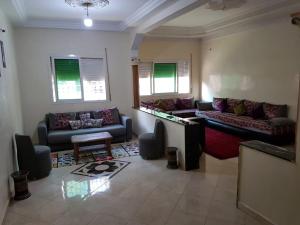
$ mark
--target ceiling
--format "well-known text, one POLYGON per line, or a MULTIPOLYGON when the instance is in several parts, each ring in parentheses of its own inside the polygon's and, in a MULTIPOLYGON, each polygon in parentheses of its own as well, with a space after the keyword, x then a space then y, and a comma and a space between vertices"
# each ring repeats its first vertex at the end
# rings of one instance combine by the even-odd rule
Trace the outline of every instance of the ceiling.
POLYGON ((254 25, 271 21, 278 18, 283 18, 290 19, 289 14, 300 9, 300 0, 109 0, 110 4, 103 8, 90 8, 90 15, 94 22, 94 26, 91 28, 84 27, 82 20, 85 14, 85 9, 78 7, 74 8, 66 4, 64 0, 0 0, 0 7, 10 18, 14 25, 26 27, 61 28, 66 29, 86 29, 110 31, 132 31, 142 36, 137 36, 136 40, 138 44, 144 35, 163 37, 192 38, 201 38, 209 35, 213 35, 218 31, 227 29, 227 32, 238 31, 237 26, 244 28, 254 25), (229 6, 223 10, 213 10, 208 8, 208 1, 218 2, 223 1, 230 2, 229 6))
MULTIPOLYGON (((25 0, 24 5, 26 16, 30 19, 55 19, 59 20, 64 19, 71 20, 81 19, 86 12, 84 8, 80 7, 72 7, 66 4, 64 0, 25 0)), ((91 17, 95 20, 102 21, 123 21, 133 13, 144 4, 149 0, 110 0, 110 4, 103 8, 90 8, 90 13, 91 17)))
POLYGON ((227 18, 235 15, 239 15, 247 12, 250 10, 254 10, 260 7, 265 7, 269 5, 271 1, 276 2, 276 0, 246 0, 241 2, 243 3, 239 5, 237 0, 237 4, 230 8, 222 10, 215 10, 209 9, 208 4, 206 4, 191 11, 172 20, 164 24, 164 26, 190 27, 194 27, 203 26, 219 21, 223 20, 227 18))

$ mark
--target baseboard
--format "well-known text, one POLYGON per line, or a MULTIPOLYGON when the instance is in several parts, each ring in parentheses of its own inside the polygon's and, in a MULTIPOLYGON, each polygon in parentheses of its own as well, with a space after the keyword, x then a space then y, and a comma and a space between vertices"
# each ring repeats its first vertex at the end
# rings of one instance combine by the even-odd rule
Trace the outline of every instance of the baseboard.
POLYGON ((5 203, 3 208, 0 212, 0 225, 2 225, 4 221, 7 211, 9 205, 9 201, 8 199, 5 203))
POLYGON ((242 202, 238 201, 238 208, 242 211, 256 219, 257 221, 264 225, 276 225, 267 218, 255 210, 250 207, 246 204, 242 202))

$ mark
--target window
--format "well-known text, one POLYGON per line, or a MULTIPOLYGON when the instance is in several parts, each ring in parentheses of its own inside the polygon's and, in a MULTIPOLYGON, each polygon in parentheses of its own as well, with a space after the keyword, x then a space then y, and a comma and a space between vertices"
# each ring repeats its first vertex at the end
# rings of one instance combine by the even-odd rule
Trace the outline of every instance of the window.
POLYGON ((155 63, 154 65, 153 78, 153 84, 154 88, 153 89, 153 93, 157 94, 158 93, 172 93, 176 92, 176 86, 177 68, 177 64, 175 63, 155 63))
POLYGON ((144 62, 146 63, 141 63, 138 65, 139 75, 139 92, 141 96, 150 95, 151 95, 151 76, 153 63, 151 61, 150 63, 144 62))
POLYGON ((108 80, 106 71, 105 62, 103 58, 51 58, 52 68, 52 76, 53 96, 54 102, 65 101, 93 101, 108 100, 108 80))
POLYGON ((182 60, 177 62, 155 62, 157 63, 149 62, 143 62, 139 63, 139 81, 140 95, 142 96, 154 94, 173 93, 180 93, 178 94, 186 93, 190 93, 190 62, 186 60, 182 60))

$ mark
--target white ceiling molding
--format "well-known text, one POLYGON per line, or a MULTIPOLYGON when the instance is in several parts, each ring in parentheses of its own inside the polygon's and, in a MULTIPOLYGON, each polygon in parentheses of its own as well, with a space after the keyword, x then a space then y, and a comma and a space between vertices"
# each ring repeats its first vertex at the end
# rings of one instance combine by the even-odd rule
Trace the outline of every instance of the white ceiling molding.
POLYGON ((12 0, 12 3, 15 10, 19 18, 18 19, 22 21, 25 20, 26 20, 27 17, 25 9, 24 1, 22 0, 12 0))
POLYGON ((191 10, 196 8, 207 3, 209 1, 207 0, 179 0, 181 1, 177 1, 173 4, 166 8, 162 10, 150 18, 145 22, 139 26, 137 28, 138 33, 146 33, 158 27, 162 24, 172 19, 190 11, 191 10))
POLYGON ((94 24, 92 28, 86 28, 82 22, 83 21, 73 20, 68 20, 70 21, 62 20, 47 20, 33 19, 29 19, 27 20, 21 24, 19 24, 19 26, 26 27, 47 28, 71 29, 88 30, 109 31, 120 31, 121 29, 121 24, 119 21, 115 22, 111 21, 100 22, 98 21, 94 21, 94 24))
POLYGON ((148 33, 147 32, 147 36, 157 37, 176 38, 197 38, 208 39, 213 38, 247 30, 248 29, 252 29, 256 27, 272 23, 281 19, 290 19, 289 15, 293 12, 300 9, 300 4, 293 4, 287 5, 285 1, 285 4, 281 3, 276 5, 273 5, 264 10, 260 9, 253 12, 248 12, 242 15, 236 15, 233 19, 233 17, 225 19, 222 21, 218 21, 214 23, 203 26, 187 28, 182 27, 168 26, 163 26, 156 29, 148 33))
POLYGON ((156 10, 162 7, 167 4, 174 3, 174 1, 172 0, 150 0, 143 5, 143 6, 136 10, 137 11, 123 21, 122 24, 122 30, 125 30, 130 27, 134 27, 138 25, 143 19, 156 10))

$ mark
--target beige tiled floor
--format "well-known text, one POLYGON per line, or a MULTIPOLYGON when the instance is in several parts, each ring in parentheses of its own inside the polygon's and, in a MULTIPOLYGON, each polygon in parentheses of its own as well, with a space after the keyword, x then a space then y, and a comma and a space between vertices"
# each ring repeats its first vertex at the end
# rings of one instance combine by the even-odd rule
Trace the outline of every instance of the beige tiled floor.
POLYGON ((122 158, 132 163, 109 181, 70 174, 77 166, 54 169, 49 177, 38 181, 30 182, 29 186, 32 196, 26 200, 12 203, 8 211, 4 225, 127 225, 206 225, 259 225, 256 221, 239 210, 235 206, 237 179, 237 159, 233 159, 220 161, 204 154, 201 161, 201 169, 194 171, 170 170, 166 168, 166 160, 145 161, 138 157, 122 158))

